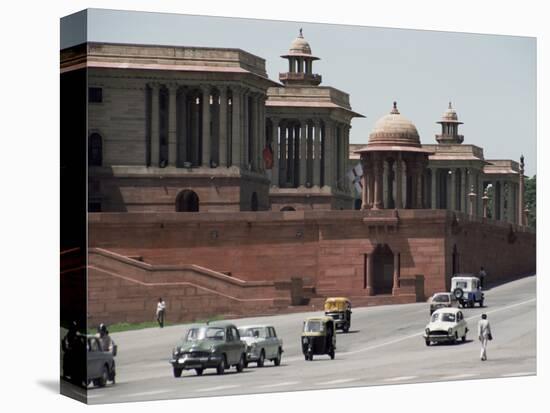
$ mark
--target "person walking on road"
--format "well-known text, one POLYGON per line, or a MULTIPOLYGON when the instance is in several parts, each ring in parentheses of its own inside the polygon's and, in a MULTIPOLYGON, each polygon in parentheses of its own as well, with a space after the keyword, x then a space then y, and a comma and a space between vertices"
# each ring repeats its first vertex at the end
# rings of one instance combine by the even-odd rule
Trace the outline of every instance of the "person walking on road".
POLYGON ((487 345, 488 341, 492 340, 492 336, 490 324, 488 320, 486 314, 482 314, 481 319, 478 324, 478 336, 481 343, 481 356, 480 354, 481 361, 487 361, 487 353, 486 355, 487 345))
POLYGON ((157 305, 156 316, 157 314, 157 321, 159 324, 160 328, 164 328, 165 312, 166 304, 162 298, 159 298, 157 305))

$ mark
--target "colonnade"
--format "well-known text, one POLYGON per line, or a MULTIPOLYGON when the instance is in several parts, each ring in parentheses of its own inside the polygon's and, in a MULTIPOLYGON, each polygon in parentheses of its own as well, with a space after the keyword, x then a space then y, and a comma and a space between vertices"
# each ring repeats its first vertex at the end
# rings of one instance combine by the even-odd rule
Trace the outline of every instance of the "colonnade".
POLYGON ((150 83, 149 88, 148 109, 148 121, 147 164, 152 166, 197 167, 236 166, 255 171, 263 171, 262 152, 265 145, 265 105, 266 95, 265 91, 245 87, 239 84, 205 84, 189 85, 150 83))
POLYGON ((270 127, 268 131, 268 140, 271 144, 274 158, 272 178, 272 185, 276 186, 293 188, 302 187, 318 187, 327 186, 341 190, 349 190, 349 185, 346 176, 348 160, 349 134, 350 125, 344 123, 323 119, 291 119, 270 117, 270 127))
POLYGON ((426 160, 419 156, 412 156, 398 152, 371 152, 363 159, 362 196, 362 209, 413 208, 424 208, 424 198, 423 183, 426 160))

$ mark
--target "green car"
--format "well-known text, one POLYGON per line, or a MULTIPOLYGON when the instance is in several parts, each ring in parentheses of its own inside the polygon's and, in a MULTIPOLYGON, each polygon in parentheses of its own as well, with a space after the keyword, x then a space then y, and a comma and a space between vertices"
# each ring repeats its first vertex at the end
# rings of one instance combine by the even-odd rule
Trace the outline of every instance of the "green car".
POLYGON ((172 364, 174 377, 181 377, 182 371, 194 369, 198 375, 202 375, 205 368, 215 368, 218 374, 223 374, 225 370, 234 365, 239 373, 244 369, 246 358, 246 343, 241 340, 238 330, 232 323, 222 322, 196 326, 189 328, 184 338, 180 339, 173 351, 170 363, 172 364))

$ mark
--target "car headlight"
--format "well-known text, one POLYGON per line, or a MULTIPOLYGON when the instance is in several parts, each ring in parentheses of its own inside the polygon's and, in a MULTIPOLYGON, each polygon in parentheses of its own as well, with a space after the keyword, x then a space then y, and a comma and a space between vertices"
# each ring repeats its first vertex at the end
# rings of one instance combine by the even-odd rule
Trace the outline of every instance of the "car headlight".
POLYGON ((425 330, 426 335, 429 335, 430 331, 429 327, 428 329, 427 327, 425 330))
POLYGON ((175 355, 178 354, 179 350, 178 348, 174 348, 173 350, 173 354, 175 355))
POLYGON ((453 334, 453 330, 454 329, 450 328, 448 330, 448 335, 452 335, 453 334))
POLYGON ((210 351, 212 352, 210 353, 215 353, 216 351, 216 347, 212 346, 214 347, 211 347, 210 351))

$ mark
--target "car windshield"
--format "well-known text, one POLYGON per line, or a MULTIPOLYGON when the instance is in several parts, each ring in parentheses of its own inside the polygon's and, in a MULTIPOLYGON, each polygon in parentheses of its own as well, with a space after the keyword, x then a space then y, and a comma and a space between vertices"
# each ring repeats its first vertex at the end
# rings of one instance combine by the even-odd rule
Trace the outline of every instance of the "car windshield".
POLYGON ((433 301, 436 302, 449 302, 450 300, 449 296, 445 294, 440 294, 442 295, 436 295, 433 297, 433 301))
POLYGON ((324 327, 322 322, 317 320, 308 320, 304 325, 304 332, 320 332, 324 331, 324 327))
POLYGON ((259 327, 254 327, 252 328, 241 328, 239 329, 239 333, 241 338, 246 337, 257 337, 264 338, 266 337, 265 328, 259 327))
POLYGON ((209 339, 218 340, 223 340, 225 336, 225 328, 221 327, 198 327, 189 329, 186 336, 184 341, 193 341, 209 339))
POLYGON ((443 313, 441 316, 441 321, 446 322, 455 322, 456 318, 456 315, 452 313, 443 313))

